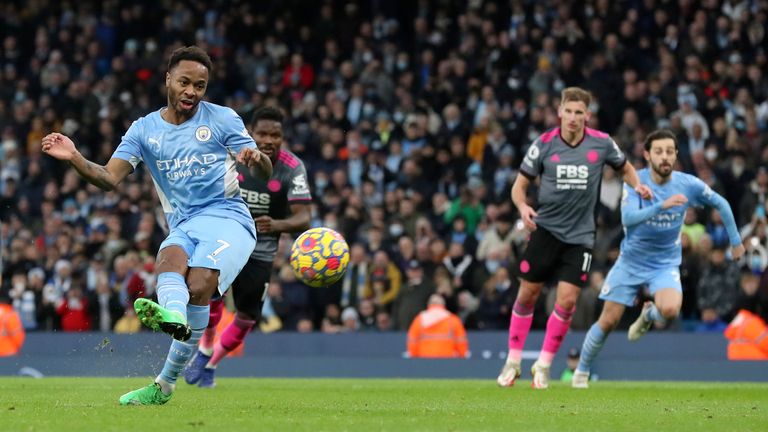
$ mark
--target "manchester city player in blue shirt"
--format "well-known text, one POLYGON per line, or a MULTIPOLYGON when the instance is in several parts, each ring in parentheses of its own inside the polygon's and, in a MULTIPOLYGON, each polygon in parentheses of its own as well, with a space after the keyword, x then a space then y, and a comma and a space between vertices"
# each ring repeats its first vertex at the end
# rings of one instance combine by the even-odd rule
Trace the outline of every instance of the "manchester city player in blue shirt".
POLYGON ((682 305, 682 293, 679 270, 681 259, 680 233, 688 206, 710 206, 718 210, 726 226, 734 260, 740 257, 745 253, 731 209, 727 201, 699 179, 691 175, 673 170, 678 154, 678 146, 675 135, 667 130, 657 130, 648 135, 644 143, 644 156, 650 166, 638 172, 639 180, 651 188, 653 195, 651 200, 644 200, 630 187, 625 184, 622 201, 622 220, 625 230, 625 236, 621 244, 619 258, 608 274, 600 295, 605 302, 600 316, 587 333, 581 352, 580 361, 572 380, 572 386, 576 388, 587 388, 591 364, 601 349, 608 335, 621 319, 626 307, 632 305, 638 292, 643 286, 647 286, 655 301, 645 303, 639 318, 629 328, 628 335, 629 341, 635 341, 648 331, 653 322, 664 322, 677 316, 682 305))
POLYGON ((46 136, 41 143, 43 151, 53 157, 70 163, 84 179, 105 190, 112 190, 143 161, 150 172, 171 231, 161 245, 157 258, 157 304, 147 299, 138 299, 134 306, 141 321, 150 328, 170 334, 174 339, 163 369, 153 384, 123 395, 119 400, 121 405, 162 405, 171 398, 178 375, 192 354, 208 322, 210 297, 225 292, 245 264, 256 242, 256 231, 252 217, 240 195, 236 165, 240 163, 251 168, 255 174, 267 179, 272 173, 271 161, 259 151, 239 116, 232 109, 202 101, 213 65, 207 54, 198 47, 184 47, 172 52, 166 76, 167 106, 135 121, 122 138, 121 143, 105 166, 89 161, 78 151, 70 138, 57 133, 46 136))

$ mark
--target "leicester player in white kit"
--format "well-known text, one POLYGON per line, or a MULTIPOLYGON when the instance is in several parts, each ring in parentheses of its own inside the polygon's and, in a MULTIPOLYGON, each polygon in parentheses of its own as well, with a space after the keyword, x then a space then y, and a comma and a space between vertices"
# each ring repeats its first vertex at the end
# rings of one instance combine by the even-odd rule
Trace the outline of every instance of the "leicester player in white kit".
POLYGON ((222 317, 223 301, 219 299, 211 302, 210 319, 197 353, 184 370, 184 377, 187 383, 206 388, 213 387, 215 370, 228 353, 238 348, 248 334, 259 321, 267 287, 269 283, 281 233, 286 232, 299 232, 309 228, 311 217, 309 205, 312 199, 303 162, 293 153, 283 147, 283 115, 277 108, 265 107, 256 111, 250 123, 252 136, 262 152, 270 158, 273 166, 272 176, 267 180, 253 177, 247 170, 240 170, 240 181, 241 193, 256 224, 258 235, 257 243, 247 263, 233 283, 231 292, 237 311, 234 319, 222 333, 219 341, 214 344, 216 328, 222 317))
POLYGON ((639 318, 629 328, 628 335, 629 341, 635 341, 648 331, 653 322, 664 322, 678 316, 682 303, 682 290, 679 269, 682 251, 680 234, 687 208, 692 205, 714 207, 719 211, 728 233, 734 259, 741 257, 745 251, 731 210, 727 201, 696 177, 673 170, 678 152, 676 137, 671 131, 659 130, 648 135, 644 144, 644 156, 650 166, 638 172, 640 180, 651 187, 653 197, 650 201, 642 198, 625 184, 622 205, 622 223, 625 228, 625 237, 621 244, 619 258, 607 276, 600 295, 605 302, 599 320, 592 325, 584 340, 579 363, 572 379, 572 386, 576 388, 587 388, 591 364, 601 349, 608 335, 619 322, 627 306, 632 306, 639 291, 646 285, 655 301, 645 303, 639 318))
POLYGON ((609 135, 586 127, 590 114, 591 95, 583 89, 573 87, 563 89, 558 113, 562 125, 545 133, 532 143, 524 159, 512 190, 512 198, 527 229, 532 232, 528 245, 518 265, 517 274, 521 282, 510 321, 507 359, 496 381, 500 386, 510 387, 521 374, 522 351, 533 320, 533 309, 543 286, 550 278, 558 281, 555 308, 548 320, 544 342, 538 359, 532 367, 533 387, 539 389, 548 388, 551 363, 568 331, 580 290, 587 284, 595 235, 595 213, 604 164, 620 172, 625 182, 645 197, 650 197, 650 190, 639 181, 635 170, 609 135), (535 211, 527 202, 526 193, 529 185, 536 177, 540 177, 541 184, 538 196, 538 207, 535 211))
POLYGON ((53 157, 69 162, 84 179, 105 190, 112 190, 143 161, 151 174, 171 231, 161 245, 157 258, 157 292, 159 304, 146 299, 138 299, 134 306, 141 321, 151 329, 165 331, 174 338, 163 368, 154 383, 121 396, 120 405, 162 405, 171 398, 178 375, 193 353, 208 322, 210 297, 215 293, 224 293, 245 264, 256 242, 256 227, 239 193, 237 162, 252 168, 257 174, 268 177, 272 169, 269 158, 260 153, 239 116, 231 109, 202 101, 212 68, 211 59, 198 47, 186 47, 175 50, 169 61, 165 84, 168 92, 167 106, 135 121, 124 135, 119 146, 105 167, 87 160, 77 150, 72 140, 61 134, 47 135, 42 142, 43 151, 53 157))

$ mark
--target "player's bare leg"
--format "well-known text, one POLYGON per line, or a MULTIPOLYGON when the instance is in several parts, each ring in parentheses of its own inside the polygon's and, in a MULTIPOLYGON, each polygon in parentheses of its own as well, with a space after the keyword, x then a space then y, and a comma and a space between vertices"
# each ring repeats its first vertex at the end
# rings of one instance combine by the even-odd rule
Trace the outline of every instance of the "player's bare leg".
POLYGON ((579 362, 579 364, 574 372, 572 383, 572 388, 588 388, 588 382, 592 363, 601 350, 608 336, 615 328, 618 324, 625 310, 625 305, 610 301, 605 301, 601 314, 597 322, 594 323, 588 331, 582 346, 579 362))
POLYGON ((654 302, 646 302, 640 315, 637 319, 630 327, 628 331, 628 339, 631 341, 636 341, 648 331, 655 321, 662 324, 677 317, 679 313, 682 303, 682 293, 674 288, 664 288, 657 291, 654 296, 654 302))

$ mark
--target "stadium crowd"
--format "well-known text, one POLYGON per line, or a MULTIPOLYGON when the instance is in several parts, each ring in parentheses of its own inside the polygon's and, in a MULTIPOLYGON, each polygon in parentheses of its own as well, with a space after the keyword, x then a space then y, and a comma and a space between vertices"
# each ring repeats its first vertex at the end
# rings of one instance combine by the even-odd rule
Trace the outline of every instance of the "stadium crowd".
MULTIPOLYGON (((133 120, 165 105, 164 80, 169 52, 191 43, 207 49, 215 63, 207 99, 233 108, 247 120, 257 106, 277 105, 287 114, 285 146, 304 159, 312 182, 314 226, 337 228, 352 246, 347 275, 333 287, 315 290, 297 282, 285 260, 291 237, 285 236, 275 267, 262 327, 263 331, 405 331, 433 293, 440 293, 468 329, 506 329, 517 283, 511 270, 528 237, 508 196, 520 162, 531 140, 556 125, 560 90, 571 85, 589 89, 596 97, 590 126, 610 133, 636 166, 643 167, 642 140, 654 128, 671 128, 679 137, 679 169, 696 175, 729 200, 746 242, 747 258, 737 263, 726 258, 727 235, 718 214, 689 211, 682 234, 684 303, 681 318, 669 327, 703 331, 718 330, 742 307, 768 318, 768 247, 766 209, 768 189, 768 7, 767 0, 485 1, 419 0, 415 2, 367 1, 146 1, 62 2, 34 0, 3 3, 0 17, 0 219, 2 223, 2 290, 9 294, 27 330, 135 332, 141 327, 130 306, 136 297, 154 295, 153 259, 166 227, 150 177, 141 168, 112 193, 85 184, 73 170, 40 153, 40 138, 54 130, 73 136, 85 157, 105 163, 133 120)), ((601 309, 597 299, 604 275, 616 258, 622 234, 620 215, 621 182, 609 168, 604 175, 597 218, 599 227, 590 287, 582 292, 572 328, 587 329, 601 309)), ((551 308, 552 294, 536 306, 551 308)))

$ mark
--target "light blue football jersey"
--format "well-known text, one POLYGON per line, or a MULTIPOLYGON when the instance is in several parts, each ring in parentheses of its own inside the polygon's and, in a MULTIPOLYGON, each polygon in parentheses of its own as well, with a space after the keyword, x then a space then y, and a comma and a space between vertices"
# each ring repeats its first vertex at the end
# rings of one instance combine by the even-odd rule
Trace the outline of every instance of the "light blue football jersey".
POLYGON ((160 109, 135 121, 126 132, 112 157, 128 161, 135 168, 143 161, 152 177, 170 227, 174 228, 197 214, 236 220, 256 236, 253 219, 240 195, 236 158, 240 150, 247 147, 256 149, 256 145, 244 125, 242 120, 232 109, 206 102, 200 102, 197 111, 192 118, 180 125, 174 125, 162 119, 160 109))
POLYGON ((691 175, 677 171, 672 172, 670 180, 660 186, 651 179, 650 171, 646 168, 638 171, 640 182, 650 187, 653 195, 652 200, 643 200, 630 185, 624 184, 622 204, 622 223, 624 224, 625 236, 622 241, 619 259, 620 264, 639 271, 663 269, 680 266, 682 249, 680 235, 686 210, 690 206, 700 207, 705 206, 717 208, 726 227, 732 246, 741 243, 737 227, 730 206, 724 198, 715 192, 701 180, 691 175), (662 210, 662 205, 665 200, 674 194, 684 194, 689 201, 684 205, 662 210))

